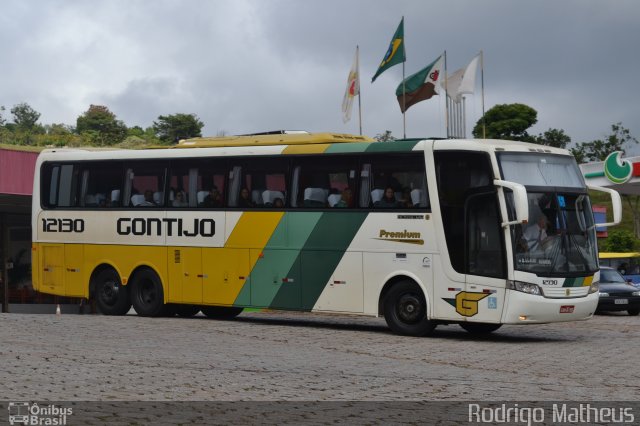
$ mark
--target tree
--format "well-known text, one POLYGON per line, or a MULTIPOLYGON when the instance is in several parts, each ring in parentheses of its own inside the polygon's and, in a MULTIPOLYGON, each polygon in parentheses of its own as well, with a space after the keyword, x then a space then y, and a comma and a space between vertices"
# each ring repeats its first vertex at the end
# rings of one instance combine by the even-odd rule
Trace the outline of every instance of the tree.
POLYGON ((134 136, 139 137, 141 138, 144 134, 144 129, 143 129, 139 126, 132 126, 134 127, 129 127, 127 133, 128 136, 134 136))
POLYGON ((124 123, 116 118, 115 114, 110 111, 106 106, 96 105, 91 105, 87 111, 77 118, 76 132, 84 136, 95 145, 113 145, 124 140, 127 135, 127 128, 124 123))
POLYGON ((22 131, 29 132, 34 130, 41 115, 40 113, 36 111, 30 106, 26 103, 21 103, 16 105, 11 109, 11 113, 14 117, 14 121, 17 130, 22 131))
POLYGON ((475 126, 473 130, 474 137, 479 138, 483 138, 483 121, 486 128, 486 138, 497 139, 503 139, 523 141, 531 141, 531 137, 526 131, 537 122, 537 110, 523 104, 515 103, 513 104, 502 104, 496 105, 487 111, 480 119, 475 126))
POLYGON ((603 140, 595 140, 588 142, 578 143, 575 148, 570 149, 578 162, 595 161, 604 161, 607 156, 613 152, 618 151, 624 152, 626 147, 632 144, 637 144, 638 140, 631 135, 630 131, 623 126, 621 122, 611 125, 612 133, 603 140))
POLYGON ((73 130, 68 126, 62 123, 54 123, 52 124, 48 124, 44 126, 45 132, 47 135, 56 136, 69 135, 73 133, 73 130))
POLYGON ((194 114, 176 113, 178 114, 164 116, 160 115, 157 121, 154 121, 153 126, 156 136, 162 141, 166 143, 177 143, 180 139, 184 139, 202 136, 201 131, 204 125, 204 123, 194 114))
POLYGON ((619 230, 614 230, 609 232, 606 240, 604 241, 603 246, 604 251, 611 252, 630 252, 634 251, 635 239, 633 234, 627 230, 621 229, 619 230))
POLYGON ((392 137, 392 132, 389 130, 385 130, 384 132, 375 136, 374 139, 380 142, 391 142, 396 140, 396 139, 393 135, 392 137))
POLYGON ((565 131, 561 129, 553 129, 551 128, 546 131, 533 138, 532 142, 543 145, 559 148, 566 148, 571 142, 571 138, 563 132, 565 131))
POLYGON ((0 126, 4 126, 4 125, 6 121, 3 117, 2 114, 5 110, 5 108, 4 106, 0 106, 0 126))

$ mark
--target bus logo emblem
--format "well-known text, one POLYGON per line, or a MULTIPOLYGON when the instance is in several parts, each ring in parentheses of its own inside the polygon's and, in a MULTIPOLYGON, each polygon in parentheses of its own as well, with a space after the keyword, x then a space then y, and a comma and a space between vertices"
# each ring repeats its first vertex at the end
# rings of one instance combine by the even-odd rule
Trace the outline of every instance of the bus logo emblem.
POLYGON ((455 298, 442 298, 447 302, 453 306, 458 314, 467 317, 475 316, 478 312, 478 302, 488 296, 489 296, 489 293, 482 293, 462 291, 456 294, 455 298))

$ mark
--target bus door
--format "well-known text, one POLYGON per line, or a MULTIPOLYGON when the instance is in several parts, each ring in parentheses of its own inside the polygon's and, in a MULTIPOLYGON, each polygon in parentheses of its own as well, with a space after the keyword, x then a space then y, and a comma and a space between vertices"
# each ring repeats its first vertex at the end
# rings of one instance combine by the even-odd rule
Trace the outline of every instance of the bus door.
POLYGON ((506 278, 506 260, 503 231, 501 225, 497 192, 492 185, 494 179, 489 154, 483 152, 461 151, 434 151, 440 210, 446 250, 442 249, 443 272, 440 279, 436 277, 434 287, 434 313, 437 318, 464 321, 498 322, 501 316, 506 278))
POLYGON ((465 202, 465 235, 466 301, 460 313, 469 321, 492 322, 499 322, 501 317, 505 290, 506 270, 506 259, 504 239, 504 233, 501 226, 501 218, 496 190, 491 187, 480 188, 474 193, 469 194, 465 202))

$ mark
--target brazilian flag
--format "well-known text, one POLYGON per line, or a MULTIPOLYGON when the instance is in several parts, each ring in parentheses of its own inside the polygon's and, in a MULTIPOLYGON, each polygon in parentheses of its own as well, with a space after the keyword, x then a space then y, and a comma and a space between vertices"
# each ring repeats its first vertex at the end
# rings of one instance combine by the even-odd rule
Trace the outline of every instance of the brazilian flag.
POLYGON ((404 42, 404 19, 403 17, 391 41, 388 49, 377 71, 372 79, 372 84, 379 75, 389 68, 395 65, 406 61, 404 42))

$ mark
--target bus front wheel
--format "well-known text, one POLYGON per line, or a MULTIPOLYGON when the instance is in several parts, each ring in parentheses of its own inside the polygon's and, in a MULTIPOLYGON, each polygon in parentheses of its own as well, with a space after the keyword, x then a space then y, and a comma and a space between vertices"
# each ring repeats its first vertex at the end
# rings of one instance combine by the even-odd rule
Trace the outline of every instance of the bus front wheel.
POLYGON ((130 283, 130 294, 133 306, 137 314, 141 316, 147 316, 151 317, 160 316, 165 313, 164 295, 161 281, 157 274, 152 270, 148 269, 142 269, 136 273, 130 283))
POLYGON ((115 270, 108 268, 101 271, 95 276, 94 281, 93 294, 99 311, 105 315, 124 315, 130 310, 131 306, 130 298, 126 287, 122 286, 120 278, 118 274, 115 270))
POLYGON ((232 307, 210 306, 202 306, 201 309, 202 313, 207 317, 213 319, 227 320, 232 319, 239 315, 244 309, 240 307, 232 307))
POLYGON ((423 293, 420 287, 414 282, 406 280, 396 283, 387 293, 384 300, 384 317, 390 329, 397 334, 413 336, 424 336, 429 334, 435 329, 436 325, 433 321, 428 320, 427 315, 427 304, 423 293))

